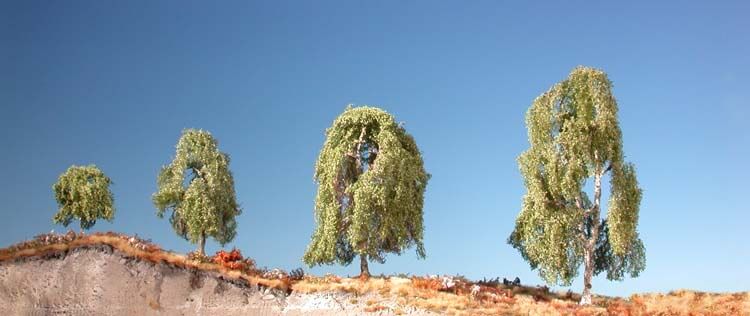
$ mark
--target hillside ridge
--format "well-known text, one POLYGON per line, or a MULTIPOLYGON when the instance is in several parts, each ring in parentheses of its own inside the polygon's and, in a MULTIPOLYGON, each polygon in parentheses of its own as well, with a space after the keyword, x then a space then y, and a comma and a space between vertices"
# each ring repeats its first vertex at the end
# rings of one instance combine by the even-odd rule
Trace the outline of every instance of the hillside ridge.
POLYGON ((234 266, 191 260, 186 256, 164 250, 147 240, 114 233, 79 234, 69 232, 65 234, 42 234, 33 239, 0 250, 0 310, 12 314, 69 314, 214 315, 357 315, 361 314, 384 315, 571 315, 750 315, 750 293, 716 294, 687 291, 658 294, 633 295, 629 299, 597 297, 593 306, 582 307, 576 304, 578 293, 552 293, 543 287, 505 286, 496 280, 473 282, 460 277, 374 277, 367 280, 344 278, 332 275, 318 277, 273 270, 250 269, 238 270, 234 266))

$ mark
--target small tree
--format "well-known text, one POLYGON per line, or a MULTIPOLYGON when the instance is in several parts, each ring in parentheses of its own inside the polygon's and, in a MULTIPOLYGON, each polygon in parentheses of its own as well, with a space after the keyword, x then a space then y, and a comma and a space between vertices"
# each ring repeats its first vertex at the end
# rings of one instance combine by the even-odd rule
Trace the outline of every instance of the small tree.
POLYGON ((547 283, 569 285, 578 272, 581 262, 584 266, 584 286, 581 304, 591 304, 591 276, 606 271, 609 280, 621 280, 625 272, 636 278, 645 267, 645 250, 636 230, 641 196, 633 165, 624 161, 621 132, 617 118, 617 104, 611 90, 611 83, 603 71, 579 66, 564 80, 536 99, 527 112, 526 121, 531 147, 519 157, 519 165, 527 190, 515 228, 507 241, 514 246, 547 283), (606 218, 601 220, 601 203, 602 179, 609 174, 611 190, 606 218), (593 200, 584 192, 586 182, 593 180, 593 200))
POLYGON ((205 245, 206 237, 212 237, 222 245, 228 243, 235 237, 237 224, 234 218, 242 212, 236 201, 233 178, 229 168, 229 156, 218 150, 216 141, 208 131, 186 129, 178 141, 176 154, 172 162, 162 168, 158 178, 158 190, 153 196, 153 201, 157 209, 157 216, 162 218, 166 210, 173 210, 169 221, 178 235, 193 243, 198 243, 199 254, 205 254, 205 245))
POLYGON ((346 265, 351 264, 356 254, 360 256, 361 277, 369 277, 368 259, 384 263, 386 253, 399 253, 415 244, 418 257, 425 258, 425 250, 422 242, 423 232, 423 196, 430 175, 425 172, 421 155, 413 138, 385 111, 372 107, 349 107, 333 123, 326 133, 326 139, 316 164, 315 179, 318 184, 315 211, 317 225, 303 259, 308 265, 340 263, 346 265))
POLYGON ((110 190, 111 180, 98 168, 94 165, 84 166, 74 166, 68 168, 64 173, 60 175, 58 181, 52 186, 59 209, 53 218, 53 222, 67 227, 73 220, 79 220, 81 229, 85 230, 91 228, 100 218, 111 222, 114 216, 113 195, 110 190))

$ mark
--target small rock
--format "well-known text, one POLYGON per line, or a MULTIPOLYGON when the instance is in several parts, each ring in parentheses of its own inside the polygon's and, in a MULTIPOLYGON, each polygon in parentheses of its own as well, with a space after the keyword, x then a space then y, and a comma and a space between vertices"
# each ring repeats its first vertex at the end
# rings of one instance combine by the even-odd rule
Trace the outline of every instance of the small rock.
POLYGON ((445 276, 442 279, 442 285, 444 290, 449 290, 453 288, 456 284, 455 280, 451 277, 445 276))
POLYGON ((476 297, 479 293, 481 289, 481 287, 480 286, 475 284, 471 288, 471 296, 476 297))

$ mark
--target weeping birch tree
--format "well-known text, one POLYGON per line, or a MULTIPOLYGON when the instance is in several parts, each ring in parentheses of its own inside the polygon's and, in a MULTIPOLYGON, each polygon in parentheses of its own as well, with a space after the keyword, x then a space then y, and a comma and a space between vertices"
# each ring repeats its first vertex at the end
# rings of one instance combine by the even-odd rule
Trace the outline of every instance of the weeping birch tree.
POLYGON ((111 181, 96 165, 82 166, 74 166, 68 168, 64 173, 60 175, 58 181, 52 186, 59 209, 53 218, 53 222, 67 227, 73 220, 78 219, 82 230, 92 228, 98 219, 104 219, 111 222, 114 216, 113 195, 110 189, 111 181))
POLYGON ((318 187, 315 205, 316 227, 303 259, 309 265, 340 263, 348 266, 358 254, 360 261, 361 277, 369 277, 368 260, 384 263, 386 253, 400 254, 407 248, 415 246, 419 258, 425 258, 423 242, 423 197, 430 175, 424 170, 422 157, 413 138, 389 113, 374 107, 353 107, 349 106, 326 131, 326 139, 316 164, 315 177, 318 187))
POLYGON ((569 285, 578 272, 580 265, 584 265, 584 285, 581 304, 591 304, 591 277, 605 271, 609 280, 622 280, 625 273, 636 278, 645 267, 645 249, 636 229, 638 221, 641 192, 636 177, 634 165, 624 161, 621 132, 617 116, 618 107, 612 92, 612 85, 605 73, 596 69, 578 66, 568 77, 534 100, 526 115, 530 147, 518 159, 527 192, 523 198, 522 209, 517 218, 515 228, 508 240, 548 284, 569 285), (605 216, 602 216, 602 182, 609 177, 611 190, 605 216))
POLYGON ((152 198, 157 210, 157 216, 162 218, 167 210, 171 210, 170 223, 178 235, 193 243, 197 243, 199 254, 205 254, 205 242, 207 237, 211 237, 223 245, 231 241, 235 237, 237 224, 235 218, 241 211, 236 200, 233 177, 229 169, 229 155, 219 151, 217 141, 208 131, 187 129, 183 133, 177 144, 175 157, 171 163, 163 167, 158 177, 158 190, 152 198))

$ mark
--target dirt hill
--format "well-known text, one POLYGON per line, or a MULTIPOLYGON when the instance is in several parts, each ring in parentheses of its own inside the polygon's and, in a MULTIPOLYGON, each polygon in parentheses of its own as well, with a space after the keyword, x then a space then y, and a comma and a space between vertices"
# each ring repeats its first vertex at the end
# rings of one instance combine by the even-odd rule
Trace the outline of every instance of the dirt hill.
MULTIPOLYGON (((38 247, 11 251, 17 256, 10 258, 8 249, 0 262, 0 310, 3 314, 44 315, 56 314, 75 315, 320 315, 345 315, 366 313, 367 304, 352 304, 351 293, 339 292, 309 294, 292 292, 280 280, 259 279, 255 282, 221 269, 206 268, 198 264, 191 266, 188 261, 178 255, 158 251, 151 251, 152 256, 139 256, 137 247, 115 237, 94 236, 38 247), (180 264, 179 259, 186 260, 180 264)), ((400 310, 411 315, 430 315, 428 311, 421 311, 416 308, 404 306, 400 310)), ((362 298, 388 301, 375 295, 366 295, 362 298)))
POLYGON ((438 315, 447 314, 474 315, 608 315, 750 315, 750 293, 716 294, 682 291, 665 295, 657 294, 635 295, 629 299, 596 297, 595 306, 581 307, 575 303, 578 297, 573 293, 557 294, 540 287, 508 286, 491 281, 474 283, 459 277, 400 278, 396 277, 372 278, 368 280, 347 279, 334 276, 318 277, 255 269, 249 261, 217 262, 218 257, 225 259, 230 255, 213 257, 213 262, 197 261, 181 255, 161 250, 158 246, 136 238, 114 234, 80 235, 70 233, 66 235, 46 234, 29 241, 0 250, 0 313, 8 315, 243 315, 438 315))

